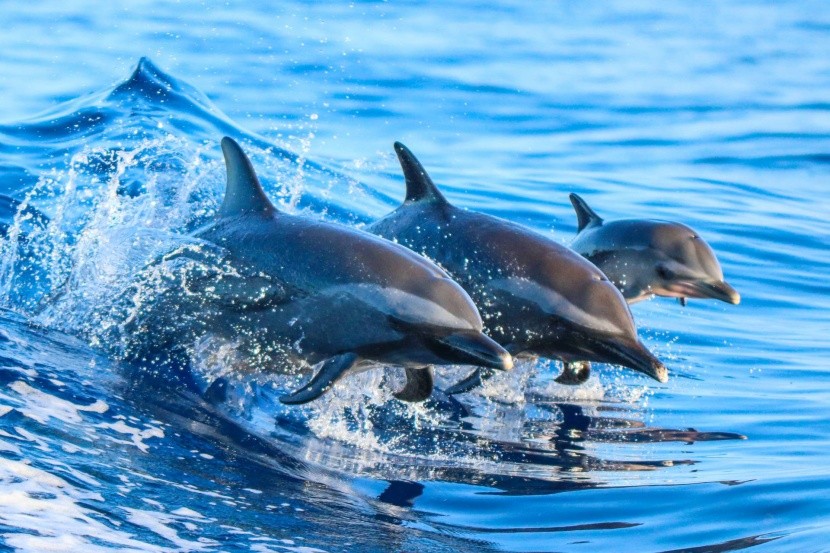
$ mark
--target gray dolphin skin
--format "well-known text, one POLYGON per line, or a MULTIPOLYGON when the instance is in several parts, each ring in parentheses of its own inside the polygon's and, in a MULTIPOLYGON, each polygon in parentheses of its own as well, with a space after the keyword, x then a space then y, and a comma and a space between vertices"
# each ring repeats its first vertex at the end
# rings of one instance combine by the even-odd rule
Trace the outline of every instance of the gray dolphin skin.
MULTIPOLYGON (((527 228, 489 215, 460 209, 450 204, 439 191, 415 156, 401 143, 394 144, 406 181, 406 199, 400 207, 368 228, 371 232, 404 245, 438 263, 470 293, 481 311, 488 334, 515 356, 534 355, 560 359, 566 364, 560 382, 578 383, 588 378, 588 360, 627 366, 663 382, 668 379, 666 367, 651 354, 638 338, 632 315, 622 295, 598 268, 567 248, 527 228)), ((446 391, 452 393, 468 391, 490 374, 479 370, 446 391)))
POLYGON ((615 284, 629 303, 634 303, 655 295, 676 298, 684 306, 687 298, 710 298, 738 305, 741 296, 734 288, 725 282, 722 270, 713 250, 692 228, 679 223, 656 220, 634 219, 605 222, 577 194, 569 194, 578 218, 578 233, 570 247, 597 265, 615 284))
MULTIPOLYGON (((424 400, 432 390, 431 365, 462 364, 506 370, 512 368, 512 359, 506 351, 482 332, 482 320, 470 296, 438 266, 403 247, 351 227, 314 220, 281 212, 266 197, 249 159, 235 141, 225 136, 221 143, 227 169, 227 190, 216 220, 195 233, 195 237, 216 246, 225 268, 218 277, 214 271, 192 270, 185 279, 186 292, 175 295, 197 298, 195 305, 162 308, 166 311, 191 310, 186 339, 193 341, 202 336, 218 336, 239 345, 248 365, 264 372, 291 372, 291 363, 320 364, 316 373, 304 387, 280 399, 287 404, 301 404, 317 398, 348 372, 363 370, 380 363, 405 367, 409 383, 398 395, 402 400, 424 400)), ((203 254, 184 251, 169 262, 182 260, 202 267, 203 254)))

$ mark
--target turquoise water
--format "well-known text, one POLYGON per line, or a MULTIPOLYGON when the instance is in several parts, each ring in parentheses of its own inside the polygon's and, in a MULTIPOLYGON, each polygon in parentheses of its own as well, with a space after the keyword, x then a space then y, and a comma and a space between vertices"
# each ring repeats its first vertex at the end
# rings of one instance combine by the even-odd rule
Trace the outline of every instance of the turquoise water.
MULTIPOLYGON (((828 367, 830 244, 830 68, 830 15, 819 2, 630 3, 342 4, 118 5, 74 2, 5 7, 0 42, 0 191, 47 214, 53 224, 37 229, 0 204, 0 221, 30 232, 28 241, 6 239, 0 269, 0 543, 10 550, 157 551, 732 551, 826 551, 830 515, 830 373, 828 367), (350 378, 330 396, 306 408, 282 408, 273 397, 280 382, 240 383, 228 402, 209 405, 184 389, 135 380, 135 371, 106 356, 115 296, 146 261, 211 216, 222 196, 224 173, 218 141, 225 133, 242 140, 270 193, 284 209, 359 226, 390 211, 403 197, 403 183, 391 145, 397 139, 412 148, 453 203, 518 221, 567 244, 577 225, 566 194, 577 191, 605 218, 650 217, 679 220, 694 227, 717 251, 727 278, 743 295, 740 306, 692 300, 686 308, 664 298, 632 307, 644 340, 669 366, 671 380, 664 385, 605 365, 579 390, 550 383, 558 368, 547 363, 524 364, 479 393, 414 407, 391 401, 380 370, 350 378)), ((198 360, 206 370, 228 359, 213 349, 198 360)), ((442 373, 439 386, 465 373, 442 373)))

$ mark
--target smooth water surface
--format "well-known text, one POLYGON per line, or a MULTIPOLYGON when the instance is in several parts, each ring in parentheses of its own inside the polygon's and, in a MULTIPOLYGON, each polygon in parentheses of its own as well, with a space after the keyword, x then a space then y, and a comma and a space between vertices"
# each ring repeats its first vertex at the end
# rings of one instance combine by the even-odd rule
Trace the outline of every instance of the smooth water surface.
MULTIPOLYGON (((821 2, 579 3, 227 3, 36 3, 4 7, 0 48, 0 191, 24 204, 0 203, 7 238, 0 243, 0 544, 19 551, 735 551, 830 551, 830 370, 830 189, 830 14, 821 2), (694 227, 717 251, 727 278, 743 295, 740 306, 693 300, 685 308, 666 298, 637 304, 632 309, 646 343, 668 364, 672 379, 665 385, 602 365, 585 385, 575 389, 551 383, 558 367, 546 362, 526 363, 476 393, 410 407, 390 399, 394 368, 355 376, 307 408, 287 408, 275 401, 281 381, 238 381, 227 401, 212 405, 161 377, 149 382, 105 354, 116 319, 113 300, 142 266, 213 215, 225 184, 219 141, 224 134, 242 140, 270 194, 285 210, 359 226, 393 209, 403 197, 403 180, 390 145, 398 139, 414 150, 453 203, 521 222, 566 244, 577 228, 566 194, 578 191, 604 218, 645 217, 679 220, 694 227)), ((206 371, 232 369, 233 353, 219 345, 194 361, 206 371)), ((462 368, 442 372, 439 386, 466 374, 462 368)))

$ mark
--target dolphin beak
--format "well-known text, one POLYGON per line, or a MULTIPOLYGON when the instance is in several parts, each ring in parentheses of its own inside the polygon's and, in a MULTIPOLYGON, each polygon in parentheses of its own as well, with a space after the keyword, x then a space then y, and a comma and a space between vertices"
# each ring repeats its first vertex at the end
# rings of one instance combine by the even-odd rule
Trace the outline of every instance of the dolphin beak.
POLYGON ((450 362, 491 368, 501 370, 510 370, 513 366, 513 361, 511 355, 497 343, 482 333, 475 331, 464 331, 451 334, 438 338, 434 338, 438 352, 450 362))
POLYGON ((622 365, 640 372, 647 375, 660 382, 664 383, 668 381, 668 370, 640 341, 628 342, 618 342, 614 341, 606 344, 605 351, 605 355, 607 362, 622 365))
POLYGON ((740 304, 740 294, 730 285, 724 281, 702 281, 690 282, 689 285, 695 293, 689 297, 695 297, 715 299, 735 305, 740 304))

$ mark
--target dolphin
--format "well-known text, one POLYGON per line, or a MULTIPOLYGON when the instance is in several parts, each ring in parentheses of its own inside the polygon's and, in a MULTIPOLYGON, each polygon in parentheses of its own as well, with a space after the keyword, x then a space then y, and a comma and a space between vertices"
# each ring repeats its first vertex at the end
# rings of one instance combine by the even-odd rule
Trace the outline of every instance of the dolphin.
POLYGON ((513 360, 505 350, 482 332, 482 319, 470 296, 438 266, 403 247, 352 227, 292 215, 280 211, 267 199, 248 157, 234 140, 226 136, 221 143, 227 170, 227 185, 224 200, 215 219, 193 235, 204 247, 180 249, 166 257, 167 264, 189 267, 182 277, 173 276, 174 284, 181 283, 149 317, 148 333, 168 332, 175 341, 193 343, 206 336, 215 336, 239 345, 248 366, 264 371, 288 372, 290 364, 320 365, 308 384, 280 398, 284 404, 298 404, 313 401, 347 373, 385 364, 405 367, 408 384, 395 395, 410 402, 426 399, 432 391, 431 365, 462 364, 509 370, 513 360))
MULTIPOLYGON (((639 340, 632 315, 621 294, 598 268, 569 249, 527 228, 493 216, 457 208, 446 200, 415 156, 402 144, 396 142, 394 146, 405 176, 406 196, 401 207, 367 227, 371 232, 404 245, 438 263, 470 293, 481 311, 488 334, 515 356, 542 356, 561 360, 566 365, 559 382, 579 383, 587 379, 590 360, 627 366, 665 383, 668 377, 666 368, 639 340)), ((491 374, 477 370, 464 380, 448 389, 448 393, 467 391, 491 374)))
POLYGON ((582 198, 573 193, 569 196, 578 217, 578 233, 571 245, 572 249, 596 264, 615 284, 629 303, 634 303, 654 295, 678 298, 681 305, 686 305, 686 298, 711 298, 734 304, 740 303, 740 294, 725 281, 722 269, 712 249, 694 229, 679 223, 656 220, 634 219, 606 222, 594 212, 582 198))

